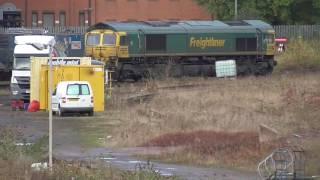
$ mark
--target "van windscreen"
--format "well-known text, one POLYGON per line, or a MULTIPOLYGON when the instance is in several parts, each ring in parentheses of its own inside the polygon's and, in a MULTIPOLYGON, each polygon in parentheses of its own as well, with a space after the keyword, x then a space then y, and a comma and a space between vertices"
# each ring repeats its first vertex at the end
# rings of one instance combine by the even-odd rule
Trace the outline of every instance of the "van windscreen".
POLYGON ((81 87, 81 94, 84 95, 90 95, 90 93, 89 88, 87 84, 82 84, 81 87))
POLYGON ((79 95, 80 93, 79 85, 77 84, 71 84, 67 86, 67 95, 79 95))
POLYGON ((86 84, 69 84, 67 87, 67 95, 90 95, 90 91, 88 85, 86 84))

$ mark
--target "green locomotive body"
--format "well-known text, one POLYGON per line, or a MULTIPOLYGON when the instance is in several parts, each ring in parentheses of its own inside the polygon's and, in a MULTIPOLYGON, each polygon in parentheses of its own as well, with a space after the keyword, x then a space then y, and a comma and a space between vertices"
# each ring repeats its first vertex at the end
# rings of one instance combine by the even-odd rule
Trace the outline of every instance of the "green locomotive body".
POLYGON ((142 74, 154 64, 165 64, 172 63, 176 65, 187 66, 194 65, 210 67, 205 69, 211 69, 216 61, 232 59, 236 61, 239 73, 247 73, 264 74, 272 72, 275 61, 274 62, 275 32, 270 24, 257 20, 248 20, 244 21, 234 21, 230 22, 214 21, 192 21, 170 22, 140 22, 118 23, 120 22, 100 23, 95 25, 89 29, 86 35, 86 55, 105 61, 110 65, 115 64, 118 69, 126 74, 142 74), (114 43, 110 44, 103 43, 111 33, 114 37, 114 43), (95 44, 92 41, 94 35, 96 37, 95 44))

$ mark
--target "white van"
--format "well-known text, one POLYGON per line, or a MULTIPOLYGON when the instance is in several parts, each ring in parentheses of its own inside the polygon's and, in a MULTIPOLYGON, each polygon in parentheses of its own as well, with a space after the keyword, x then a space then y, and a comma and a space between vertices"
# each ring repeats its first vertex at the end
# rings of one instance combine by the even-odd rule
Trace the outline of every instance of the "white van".
POLYGON ((92 89, 90 84, 86 81, 61 81, 57 86, 52 96, 52 111, 60 116, 62 116, 67 112, 71 112, 88 113, 89 116, 93 116, 94 112, 94 98, 92 89))

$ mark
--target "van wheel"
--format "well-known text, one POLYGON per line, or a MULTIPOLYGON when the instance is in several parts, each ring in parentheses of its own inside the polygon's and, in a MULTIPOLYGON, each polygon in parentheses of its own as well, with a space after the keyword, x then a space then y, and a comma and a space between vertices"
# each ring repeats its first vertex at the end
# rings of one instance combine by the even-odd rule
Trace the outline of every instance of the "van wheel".
POLYGON ((61 109, 59 105, 58 110, 58 116, 62 117, 64 114, 61 109))
POLYGON ((94 111, 89 111, 88 114, 88 116, 93 116, 94 115, 94 111))

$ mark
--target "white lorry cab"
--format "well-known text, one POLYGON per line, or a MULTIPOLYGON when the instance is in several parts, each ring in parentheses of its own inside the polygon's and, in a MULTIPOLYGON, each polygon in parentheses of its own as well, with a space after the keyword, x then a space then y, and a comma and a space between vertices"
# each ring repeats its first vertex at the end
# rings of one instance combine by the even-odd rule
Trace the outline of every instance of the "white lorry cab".
POLYGON ((22 36, 16 36, 15 41, 13 67, 10 86, 11 88, 12 100, 21 100, 25 102, 28 102, 30 98, 30 69, 31 63, 30 57, 34 56, 35 57, 48 57, 50 52, 49 47, 45 47, 40 49, 36 44, 43 44, 43 45, 47 44, 51 41, 54 40, 54 36, 38 35, 24 35, 22 36))
POLYGON ((62 117, 65 113, 69 112, 88 113, 89 116, 93 116, 94 112, 94 98, 93 91, 90 84, 86 81, 63 81, 57 84, 57 86, 53 93, 52 98, 52 111, 62 117))

